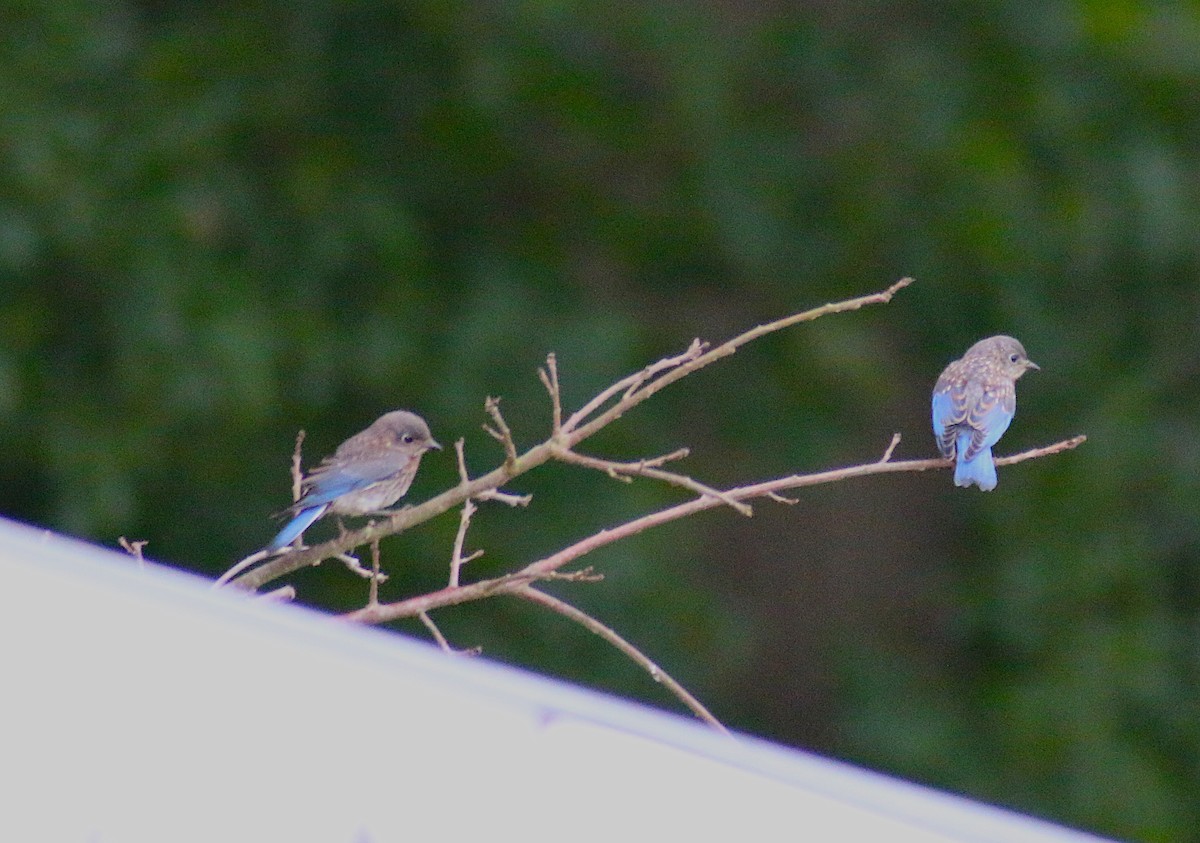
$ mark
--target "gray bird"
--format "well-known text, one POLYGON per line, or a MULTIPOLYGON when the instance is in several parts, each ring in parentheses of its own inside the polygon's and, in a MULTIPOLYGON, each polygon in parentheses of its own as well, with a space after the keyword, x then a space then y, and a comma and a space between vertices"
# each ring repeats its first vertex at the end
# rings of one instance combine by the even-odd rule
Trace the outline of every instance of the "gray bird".
POLYGON ((956 486, 967 487, 974 484, 984 491, 993 490, 998 482, 991 451, 1010 425, 1016 410, 1015 383, 1027 370, 1041 368, 1029 359, 1021 343, 1012 337, 1000 335, 978 341, 961 358, 949 364, 938 379, 932 395, 932 424, 939 450, 946 459, 956 458, 954 481, 956 486))
POLYGON ((327 458, 303 479, 301 498, 284 512, 294 516, 265 548, 266 552, 274 552, 290 544, 318 519, 329 513, 350 516, 361 516, 377 512, 392 505, 407 492, 419 467, 421 456, 430 449, 441 449, 441 445, 434 440, 425 421, 412 412, 398 410, 383 415, 367 428, 344 441, 331 457, 327 458))

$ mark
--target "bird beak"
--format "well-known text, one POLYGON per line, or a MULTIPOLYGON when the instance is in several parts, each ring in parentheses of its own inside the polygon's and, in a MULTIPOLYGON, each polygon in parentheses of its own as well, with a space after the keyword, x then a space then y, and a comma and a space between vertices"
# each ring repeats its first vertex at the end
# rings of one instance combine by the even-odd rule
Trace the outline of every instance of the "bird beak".
POLYGON ((1026 368, 1040 371, 1040 366, 1030 360, 1026 360, 1026 368))
POLYGON ((427 448, 432 449, 443 450, 443 446, 435 440, 430 439, 427 448))

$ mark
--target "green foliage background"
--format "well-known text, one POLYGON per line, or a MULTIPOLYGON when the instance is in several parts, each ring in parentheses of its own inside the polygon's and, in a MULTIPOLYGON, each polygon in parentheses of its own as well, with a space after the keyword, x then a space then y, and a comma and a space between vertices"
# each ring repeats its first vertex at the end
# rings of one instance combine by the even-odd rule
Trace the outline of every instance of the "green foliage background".
MULTIPOLYGON (((605 583, 559 590, 642 646, 734 727, 1131 840, 1200 841, 1198 386, 1200 135, 1200 6, 1115 0, 789 4, 300 1, 210 3, 10 2, 0 32, 0 512, 111 545, 119 535, 149 539, 153 557, 211 576, 271 537, 296 428, 306 428, 311 461, 391 407, 419 409, 443 443, 464 435, 474 471, 494 466, 500 451, 480 430, 484 395, 501 395, 522 444, 544 436, 548 413, 535 366, 556 350, 569 404, 655 357, 835 298, 877 291, 906 273, 919 281, 890 305, 774 335, 660 396, 593 443, 597 453, 625 459, 692 445, 688 471, 716 485, 878 458, 893 431, 904 433, 900 456, 930 456, 927 393, 940 368, 984 334, 1014 333, 1044 370, 1021 382, 1021 409, 1001 453, 1087 432, 1080 451, 1003 470, 995 493, 954 490, 946 473, 876 478, 805 492, 794 508, 760 504, 752 520, 715 512, 596 555, 605 583)), ((502 571, 679 495, 552 466, 513 485, 536 496, 528 513, 486 506, 471 537, 488 551, 472 575, 502 571)), ((504 659, 669 707, 657 687, 584 631, 529 607, 494 600, 438 616, 450 638, 504 659)), ((455 519, 447 517, 386 545, 389 598, 441 584, 455 519)), ((363 583, 333 568, 295 579, 305 601, 338 609, 362 602, 363 583)), ((452 459, 429 458, 412 495, 420 499, 454 482, 452 459)))

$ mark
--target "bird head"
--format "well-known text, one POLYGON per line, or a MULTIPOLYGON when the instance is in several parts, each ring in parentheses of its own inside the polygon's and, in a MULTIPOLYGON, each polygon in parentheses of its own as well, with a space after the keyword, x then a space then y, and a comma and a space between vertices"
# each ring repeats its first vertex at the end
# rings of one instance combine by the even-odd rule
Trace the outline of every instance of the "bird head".
POLYGON ((1022 344, 1013 337, 1001 335, 980 341, 976 347, 983 346, 987 354, 991 357, 999 371, 1003 372, 1014 381, 1030 370, 1040 370, 1040 367, 1029 358, 1022 344))
POLYGON ((388 413, 378 419, 374 425, 380 429, 391 447, 417 454, 433 449, 441 450, 442 446, 433 438, 425 421, 419 416, 408 411, 401 410, 388 413))

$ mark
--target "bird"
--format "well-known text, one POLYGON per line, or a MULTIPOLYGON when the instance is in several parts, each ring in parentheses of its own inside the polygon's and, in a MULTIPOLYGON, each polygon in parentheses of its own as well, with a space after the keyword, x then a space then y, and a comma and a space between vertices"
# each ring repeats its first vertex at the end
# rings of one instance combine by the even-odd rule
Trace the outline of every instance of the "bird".
POLYGON ((932 428, 942 457, 956 460, 954 480, 956 486, 965 488, 974 484, 984 491, 991 491, 998 484, 991 449, 1008 429, 1016 410, 1015 382, 1028 370, 1040 370, 1039 366, 1029 359, 1022 344, 1011 336, 997 335, 979 341, 969 348, 962 358, 949 364, 938 378, 932 394, 932 428))
POLYGON ((274 553, 289 545, 317 520, 328 513, 350 516, 360 516, 377 513, 392 505, 407 492, 417 472, 422 455, 429 450, 443 448, 432 436, 427 424, 420 416, 406 410, 396 410, 383 415, 364 430, 348 438, 329 456, 303 478, 300 498, 283 512, 292 518, 264 549, 268 553, 274 553))

